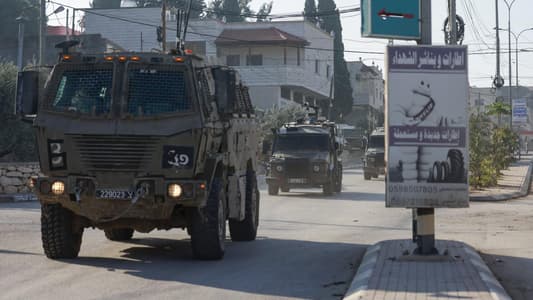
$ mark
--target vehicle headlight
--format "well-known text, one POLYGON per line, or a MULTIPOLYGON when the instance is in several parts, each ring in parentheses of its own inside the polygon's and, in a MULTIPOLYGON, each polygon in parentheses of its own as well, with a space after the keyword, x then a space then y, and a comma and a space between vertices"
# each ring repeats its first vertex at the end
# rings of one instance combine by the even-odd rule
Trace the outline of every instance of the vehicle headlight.
POLYGON ((63 182, 59 181, 54 181, 51 187, 51 190, 54 195, 60 195, 64 193, 65 191, 65 185, 63 182))
POLYGON ((319 172, 320 170, 320 165, 316 164, 313 166, 313 171, 315 172, 319 172))
POLYGON ((283 166, 282 165, 278 165, 275 167, 276 171, 281 172, 283 171, 283 166))
POLYGON ((182 188, 179 184, 173 183, 174 184, 169 184, 167 190, 168 196, 172 197, 173 198, 178 198, 182 193, 182 188))
POLYGON ((65 169, 66 167, 66 154, 63 149, 63 141, 61 140, 50 140, 48 141, 49 151, 49 155, 50 169, 52 170, 65 169))

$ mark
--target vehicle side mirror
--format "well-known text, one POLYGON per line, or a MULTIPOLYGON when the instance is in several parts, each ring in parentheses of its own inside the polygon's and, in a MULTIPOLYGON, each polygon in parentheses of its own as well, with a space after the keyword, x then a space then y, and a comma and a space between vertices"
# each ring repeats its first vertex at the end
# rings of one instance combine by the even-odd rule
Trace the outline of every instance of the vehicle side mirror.
POLYGON ((23 116, 33 115, 37 114, 38 98, 40 90, 39 85, 39 71, 29 70, 31 71, 22 71, 18 73, 16 92, 15 107, 15 115, 24 117, 23 116))

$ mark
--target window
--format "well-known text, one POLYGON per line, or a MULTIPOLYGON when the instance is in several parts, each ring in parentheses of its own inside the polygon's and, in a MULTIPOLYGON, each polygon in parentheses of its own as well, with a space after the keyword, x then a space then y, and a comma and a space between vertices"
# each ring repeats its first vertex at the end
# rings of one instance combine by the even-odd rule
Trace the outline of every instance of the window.
POLYGON ((263 58, 262 54, 256 54, 254 55, 248 55, 246 61, 248 66, 249 65, 256 66, 263 65, 263 58))
POLYGON ((287 65, 287 48, 282 49, 284 50, 284 51, 283 55, 284 53, 283 61, 284 63, 282 64, 287 65))
POLYGON ((317 60, 315 60, 315 73, 320 74, 320 62, 317 58, 317 60))
POLYGON ((301 64, 300 52, 300 48, 299 47, 296 49, 297 55, 297 65, 300 66, 301 64))
POLYGON ((326 70, 326 77, 329 78, 330 78, 331 72, 331 67, 328 63, 326 70))
POLYGON ((285 87, 281 87, 281 97, 288 100, 291 100, 291 92, 289 88, 285 87))
POLYGON ((138 67, 128 70, 128 97, 127 112, 135 116, 140 115, 153 115, 166 113, 190 111, 192 107, 191 100, 187 95, 185 75, 183 71, 175 70, 161 70, 151 67, 138 67))
POLYGON ((294 92, 293 95, 293 100, 298 103, 302 103, 303 101, 303 94, 299 92, 294 92))
POLYGON ((328 151, 329 147, 329 136, 326 134, 281 134, 276 136, 273 152, 280 151, 328 151))
POLYGON ((226 58, 226 64, 229 66, 240 66, 240 55, 227 55, 226 58))
POLYGON ((110 112, 112 94, 113 68, 102 68, 100 69, 72 70, 64 71, 61 75, 56 93, 51 105, 54 110, 78 112, 85 114, 101 114, 110 112))

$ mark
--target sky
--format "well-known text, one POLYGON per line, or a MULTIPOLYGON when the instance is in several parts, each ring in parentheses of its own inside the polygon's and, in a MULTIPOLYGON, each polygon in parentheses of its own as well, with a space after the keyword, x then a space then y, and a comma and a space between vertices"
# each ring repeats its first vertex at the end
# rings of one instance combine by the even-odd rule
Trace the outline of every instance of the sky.
MULTIPOLYGON (((489 0, 457 0, 457 13, 466 21, 464 45, 468 45, 470 53, 486 52, 490 54, 469 55, 469 77, 470 85, 484 87, 490 86, 496 71, 495 43, 496 38, 495 23, 495 1, 489 0)), ((360 32, 361 22, 360 14, 356 12, 341 15, 344 45, 346 50, 359 51, 376 51, 383 52, 387 43, 387 39, 361 38, 360 32)), ((533 86, 533 31, 526 31, 520 36, 518 48, 532 52, 519 51, 519 81, 521 85, 533 86)), ((523 30, 533 27, 533 20, 530 16, 533 9, 533 0, 515 0, 511 8, 511 30, 517 34, 523 30)), ((440 45, 444 44, 443 23, 447 15, 447 0, 432 0, 432 26, 433 44, 440 45)), ((276 14, 302 12, 306 0, 274 0, 272 13, 276 14)), ((345 53, 345 59, 349 61, 362 59, 367 64, 374 63, 383 68, 384 54, 371 54, 345 53)), ((499 0, 500 22, 499 27, 506 29, 508 20, 508 9, 504 0, 499 0)), ((90 0, 54 0, 54 1, 78 8, 88 8, 90 0)), ((501 73, 508 85, 508 68, 509 64, 508 53, 501 53, 501 73)), ((359 0, 336 0, 337 7, 342 9, 359 6, 359 0)), ((511 45, 512 82, 515 86, 515 40, 511 35, 511 45)), ((49 25, 65 24, 65 12, 49 17, 49 25)), ((508 32, 500 31, 501 48, 506 51, 508 47, 508 32)), ((252 0, 251 7, 256 10, 265 0, 252 0)), ((48 13, 52 13, 57 6, 49 2, 47 9, 48 13)), ((406 42, 411 45, 415 42, 406 42)), ((510 4, 513 0, 507 0, 510 4)))

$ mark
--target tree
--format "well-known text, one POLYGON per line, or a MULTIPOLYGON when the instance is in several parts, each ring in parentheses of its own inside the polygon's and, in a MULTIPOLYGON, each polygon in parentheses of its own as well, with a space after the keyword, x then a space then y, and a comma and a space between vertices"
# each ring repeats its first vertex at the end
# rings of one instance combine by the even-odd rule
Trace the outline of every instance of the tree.
MULTIPOLYGON (((245 20, 245 17, 241 15, 243 13, 242 9, 242 5, 241 1, 237 0, 224 0, 222 4, 222 9, 225 16, 226 23, 227 22, 241 22, 245 20)), ((243 0, 246 1, 250 1, 248 0, 243 0)))
POLYGON ((352 92, 352 88, 350 84, 349 74, 344 56, 344 46, 342 40, 342 28, 338 12, 334 14, 331 13, 337 11, 336 5, 333 0, 318 0, 318 14, 321 15, 321 21, 322 29, 334 35, 334 72, 333 76, 334 86, 334 97, 332 113, 332 119, 338 120, 350 113, 353 105, 352 92))
POLYGON ((210 2, 209 7, 207 14, 208 17, 217 19, 221 20, 225 20, 225 22, 245 22, 248 17, 254 17, 254 15, 257 15, 257 21, 260 22, 265 21, 270 14, 272 9, 272 1, 269 3, 263 3, 260 8, 257 14, 250 8, 250 4, 251 0, 214 0, 210 2))
POLYGON ((264 22, 271 13, 273 5, 273 1, 268 2, 270 3, 263 3, 260 7, 259 11, 257 13, 257 22, 264 22))
POLYGON ((11 63, 0 62, 0 141, 0 160, 19 161, 36 161, 35 142, 33 129, 30 124, 24 123, 14 116, 14 104, 16 88, 17 67, 11 63))
POLYGON ((25 38, 38 36, 39 28, 38 20, 39 16, 39 0, 2 0, 2 3, 0 11, 0 40, 3 47, 9 48, 14 47, 16 49, 18 38, 18 24, 16 20, 20 15, 26 18, 25 27, 25 38))
POLYGON ((315 0, 306 0, 305 3, 304 13, 305 17, 306 20, 314 24, 317 22, 317 16, 316 18, 317 10, 315 0))
MULTIPOLYGON (((205 0, 192 0, 191 5, 191 11, 190 18, 193 19, 202 18, 204 15, 204 11, 206 8, 205 0)), ((139 7, 161 7, 164 0, 136 0, 136 5, 139 7)), ((171 7, 181 9, 186 9, 188 6, 189 0, 167 0, 167 7, 171 7)))
POLYGON ((121 4, 121 0, 93 0, 90 5, 91 5, 91 7, 98 9, 111 9, 120 8, 121 4))
POLYGON ((486 114, 490 116, 498 116, 498 126, 502 125, 501 124, 501 116, 504 115, 510 115, 511 113, 511 106, 500 101, 496 101, 496 102, 486 106, 486 114))

